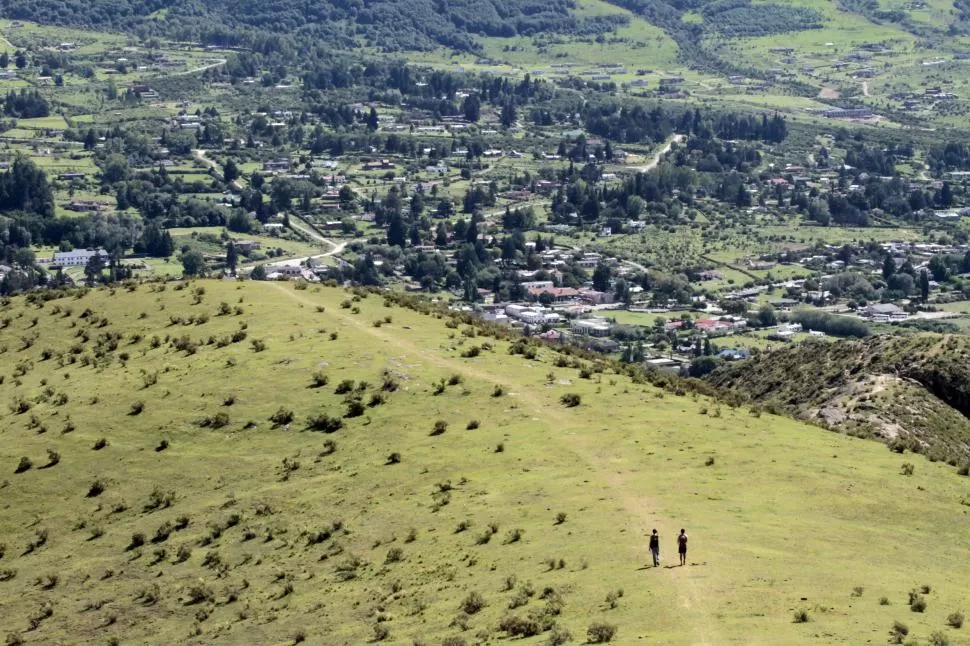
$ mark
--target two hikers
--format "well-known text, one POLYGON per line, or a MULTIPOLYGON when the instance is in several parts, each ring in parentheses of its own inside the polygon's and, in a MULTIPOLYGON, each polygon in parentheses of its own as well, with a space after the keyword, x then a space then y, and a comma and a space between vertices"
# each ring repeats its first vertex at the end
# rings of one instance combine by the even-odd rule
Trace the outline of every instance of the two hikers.
MULTIPOLYGON (((651 553, 654 567, 659 567, 660 563, 660 548, 658 531, 654 529, 650 537, 649 545, 649 549, 651 553)), ((680 565, 683 566, 686 564, 688 537, 685 530, 681 529, 680 533, 677 537, 678 552, 680 559, 680 565)))

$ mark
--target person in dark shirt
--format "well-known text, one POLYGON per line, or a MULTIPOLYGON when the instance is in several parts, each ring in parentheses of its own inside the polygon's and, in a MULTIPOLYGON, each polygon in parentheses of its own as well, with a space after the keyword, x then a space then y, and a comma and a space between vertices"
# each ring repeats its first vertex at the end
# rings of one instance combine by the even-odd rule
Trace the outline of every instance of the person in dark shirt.
POLYGON ((649 547, 653 561, 653 566, 657 568, 660 564, 660 551, 659 536, 657 531, 655 528, 650 536, 649 547))
POLYGON ((680 535, 677 537, 678 551, 680 559, 680 565, 683 566, 686 564, 687 547, 688 543, 688 537, 684 529, 681 529, 680 535))

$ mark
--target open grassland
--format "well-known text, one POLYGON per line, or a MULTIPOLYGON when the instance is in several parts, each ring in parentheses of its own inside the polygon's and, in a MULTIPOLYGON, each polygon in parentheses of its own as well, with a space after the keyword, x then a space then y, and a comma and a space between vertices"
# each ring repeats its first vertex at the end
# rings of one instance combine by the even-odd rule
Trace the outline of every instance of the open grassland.
POLYGON ((939 630, 960 644, 963 632, 945 627, 946 615, 969 606, 966 516, 970 485, 950 467, 891 453, 882 445, 632 382, 627 376, 555 366, 559 355, 542 348, 532 359, 509 354, 509 342, 478 335, 466 326, 389 305, 377 294, 358 300, 338 289, 294 289, 293 284, 211 282, 97 291, 36 305, 15 298, 0 310, 3 499, 0 611, 5 629, 31 643, 53 642, 280 643, 306 637, 310 643, 359 644, 385 633, 388 642, 505 636, 498 626, 507 615, 560 625, 580 641, 593 621, 617 625, 617 643, 724 644, 882 641, 896 619, 922 639, 939 630), (692 537, 688 567, 648 570, 645 534, 655 527, 662 531, 665 567, 675 563, 673 535, 684 526, 692 537), (911 612, 906 593, 925 583, 926 612, 911 612), (569 392, 580 396, 581 405, 566 408, 559 399, 569 392), (902 462, 916 462, 913 476, 899 475, 902 462), (806 610, 809 623, 793 623, 793 611, 806 610), (33 467, 14 474, 24 455, 33 467))

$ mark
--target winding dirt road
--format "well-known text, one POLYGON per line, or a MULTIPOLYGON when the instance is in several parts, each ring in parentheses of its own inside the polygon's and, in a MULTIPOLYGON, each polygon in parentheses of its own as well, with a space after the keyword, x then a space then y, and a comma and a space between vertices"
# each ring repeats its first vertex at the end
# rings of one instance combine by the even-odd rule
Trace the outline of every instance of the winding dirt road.
POLYGON ((662 149, 655 153, 650 162, 645 165, 633 168, 638 172, 645 173, 651 170, 657 166, 664 155, 669 153, 674 143, 682 143, 685 139, 684 135, 676 134, 670 137, 662 149))

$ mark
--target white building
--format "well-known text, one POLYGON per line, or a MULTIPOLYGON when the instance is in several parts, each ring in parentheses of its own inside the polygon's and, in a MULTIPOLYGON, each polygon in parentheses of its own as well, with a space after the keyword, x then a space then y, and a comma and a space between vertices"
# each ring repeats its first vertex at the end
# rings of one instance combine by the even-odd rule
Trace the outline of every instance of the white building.
POLYGON ((109 259, 109 254, 102 249, 83 249, 65 252, 55 252, 50 264, 55 267, 78 266, 86 266, 92 257, 99 256, 106 264, 109 259))
POLYGON ((610 322, 603 318, 597 317, 573 320, 570 326, 572 331, 577 334, 598 337, 604 337, 609 335, 611 328, 610 322))

